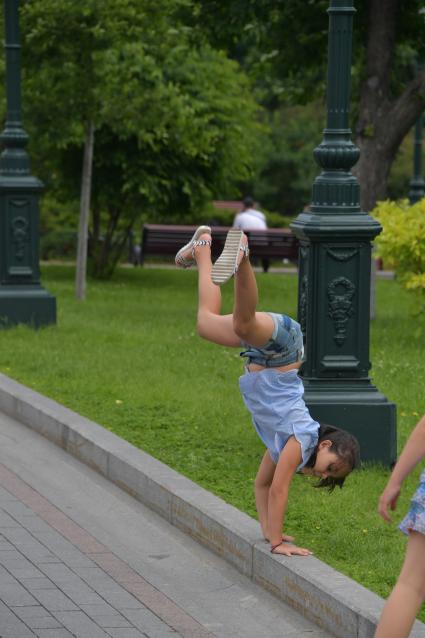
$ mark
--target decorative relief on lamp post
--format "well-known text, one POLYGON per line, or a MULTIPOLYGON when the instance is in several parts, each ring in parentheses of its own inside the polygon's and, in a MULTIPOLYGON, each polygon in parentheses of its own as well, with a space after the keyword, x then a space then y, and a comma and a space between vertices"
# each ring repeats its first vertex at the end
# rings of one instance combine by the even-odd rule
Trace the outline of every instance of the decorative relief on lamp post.
POLYGON ((11 224, 12 228, 12 233, 13 243, 15 247, 15 258, 19 261, 23 261, 25 254, 25 249, 29 242, 29 225, 28 220, 23 217, 15 217, 11 224))
POLYGON ((342 346, 347 336, 347 327, 348 321, 354 310, 353 305, 353 298, 357 287, 346 277, 338 277, 331 281, 328 286, 328 295, 329 305, 328 303, 329 315, 334 322, 335 332, 334 339, 338 346, 342 346))
POLYGON ((348 261, 357 254, 358 254, 359 250, 358 248, 353 249, 349 250, 345 249, 338 249, 332 248, 327 247, 326 250, 329 255, 334 259, 338 261, 348 261))

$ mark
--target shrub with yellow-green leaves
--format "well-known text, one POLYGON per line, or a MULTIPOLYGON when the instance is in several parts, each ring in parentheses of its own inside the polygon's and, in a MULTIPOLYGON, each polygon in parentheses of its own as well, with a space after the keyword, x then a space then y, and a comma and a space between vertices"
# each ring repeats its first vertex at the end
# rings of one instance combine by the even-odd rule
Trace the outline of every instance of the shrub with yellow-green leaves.
POLYGON ((379 202, 376 208, 372 211, 372 215, 382 224, 383 231, 376 239, 377 253, 382 259, 386 267, 394 269, 399 280, 406 288, 419 294, 425 296, 425 197, 412 206, 407 200, 379 202))

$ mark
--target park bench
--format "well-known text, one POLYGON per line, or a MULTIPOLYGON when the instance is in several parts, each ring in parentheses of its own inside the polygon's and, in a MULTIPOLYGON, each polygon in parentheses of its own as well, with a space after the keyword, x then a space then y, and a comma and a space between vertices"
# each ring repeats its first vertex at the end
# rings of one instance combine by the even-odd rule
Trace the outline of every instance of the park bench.
MULTIPOLYGON (((174 256, 181 247, 190 241, 197 226, 181 225, 170 225, 144 224, 142 231, 140 262, 141 266, 147 256, 174 256)), ((245 231, 249 239, 250 255, 255 259, 269 259, 297 261, 298 257, 298 240, 289 229, 272 228, 265 230, 255 230, 245 231)), ((222 251, 229 227, 219 226, 212 226, 212 254, 215 259, 222 251)))

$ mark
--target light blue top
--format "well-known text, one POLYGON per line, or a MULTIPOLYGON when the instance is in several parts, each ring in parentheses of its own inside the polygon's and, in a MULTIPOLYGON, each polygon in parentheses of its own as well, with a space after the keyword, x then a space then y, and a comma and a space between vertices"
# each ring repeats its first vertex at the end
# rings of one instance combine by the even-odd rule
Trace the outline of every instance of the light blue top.
POLYGON ((319 423, 313 420, 303 400, 304 387, 296 369, 285 372, 281 372, 273 368, 267 368, 258 372, 246 372, 239 380, 240 389, 245 403, 252 416, 254 426, 259 436, 268 449, 274 463, 278 462, 279 456, 289 438, 294 435, 301 447, 302 461, 296 470, 301 469, 307 462, 316 448, 318 441, 319 423))

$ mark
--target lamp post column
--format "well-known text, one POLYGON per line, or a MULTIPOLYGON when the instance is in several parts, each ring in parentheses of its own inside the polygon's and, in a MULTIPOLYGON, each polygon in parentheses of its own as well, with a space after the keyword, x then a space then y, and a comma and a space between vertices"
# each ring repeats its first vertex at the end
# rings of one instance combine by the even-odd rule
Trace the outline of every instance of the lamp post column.
POLYGON ((359 150, 352 142, 348 120, 350 99, 350 81, 353 15, 355 11, 352 0, 331 0, 329 8, 327 119, 323 140, 313 154, 322 171, 314 181, 311 209, 300 214, 291 226, 300 241, 300 258, 298 304, 298 315, 306 341, 306 359, 300 372, 305 388, 305 400, 314 419, 347 429, 360 440, 363 461, 377 461, 391 466, 396 457, 396 430, 395 407, 371 382, 369 375, 369 329, 371 242, 381 230, 379 223, 360 209, 360 188, 356 177, 350 172, 359 157, 359 150))
POLYGON ((30 162, 25 147, 28 141, 28 136, 22 127, 21 116, 21 88, 20 84, 21 50, 19 39, 19 0, 4 0, 7 114, 5 127, 0 136, 0 142, 3 148, 0 158, 0 328, 19 323, 29 324, 35 327, 56 322, 56 300, 40 285, 38 252, 39 222, 38 198, 44 185, 30 173, 30 162))
POLYGON ((422 114, 417 120, 415 126, 414 144, 413 177, 410 182, 409 199, 412 204, 413 204, 421 199, 425 196, 425 181, 422 175, 422 141, 423 119, 422 114))

